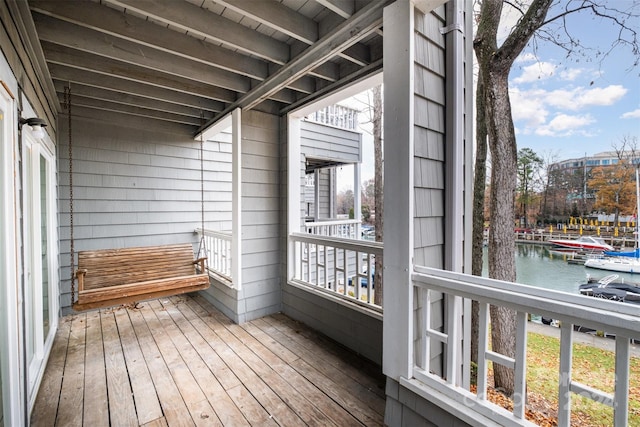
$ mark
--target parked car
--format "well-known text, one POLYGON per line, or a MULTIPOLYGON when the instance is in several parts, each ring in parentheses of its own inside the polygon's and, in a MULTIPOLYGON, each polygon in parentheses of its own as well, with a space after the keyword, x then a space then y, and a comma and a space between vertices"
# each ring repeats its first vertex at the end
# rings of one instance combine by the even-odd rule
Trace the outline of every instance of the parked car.
MULTIPOLYGON (((368 284, 366 278, 362 277, 360 279, 360 286, 366 288, 368 284)), ((372 290, 374 288, 374 284, 375 268, 372 268, 371 279, 372 290)), ((353 278, 349 278, 348 283, 349 286, 353 286, 352 282, 353 278)), ((366 268, 363 272, 363 273, 366 272, 366 268)))

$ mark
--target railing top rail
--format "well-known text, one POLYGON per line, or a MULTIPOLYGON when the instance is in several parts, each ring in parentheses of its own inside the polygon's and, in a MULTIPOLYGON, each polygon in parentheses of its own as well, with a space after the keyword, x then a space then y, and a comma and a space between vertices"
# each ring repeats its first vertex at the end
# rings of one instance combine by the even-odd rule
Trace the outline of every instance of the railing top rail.
POLYGON ((414 282, 421 283, 432 289, 447 293, 451 293, 476 300, 504 306, 517 310, 547 316, 555 319, 598 329, 628 337, 640 337, 640 312, 638 306, 581 295, 577 295, 525 285, 419 266, 416 267, 412 278, 414 282))
POLYGON ((382 255, 384 246, 383 243, 363 240, 358 240, 336 237, 331 237, 305 233, 291 233, 290 238, 294 241, 337 247, 344 249, 356 251, 364 251, 369 252, 375 255, 382 255))
POLYGON ((356 219, 347 219, 343 220, 337 219, 330 219, 324 220, 320 219, 320 220, 304 223, 305 227, 321 226, 332 225, 341 225, 354 224, 358 224, 360 221, 356 219))
MULTIPOLYGON (((226 239, 230 239, 232 236, 232 232, 230 231, 221 231, 204 229, 204 234, 207 236, 214 236, 226 239)), ((199 227, 195 229, 196 234, 197 233, 202 233, 203 229, 199 227)))

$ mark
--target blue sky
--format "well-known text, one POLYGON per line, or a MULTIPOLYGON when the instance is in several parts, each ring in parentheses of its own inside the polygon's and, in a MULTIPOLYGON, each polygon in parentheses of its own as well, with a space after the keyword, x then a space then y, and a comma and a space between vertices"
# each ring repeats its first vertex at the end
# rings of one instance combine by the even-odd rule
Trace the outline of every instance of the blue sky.
MULTIPOLYGON (((634 59, 630 48, 622 46, 615 48, 602 61, 594 55, 595 50, 608 51, 617 37, 618 29, 608 21, 596 17, 588 11, 571 15, 567 19, 567 30, 584 45, 594 49, 567 58, 565 51, 548 42, 538 44, 535 52, 530 46, 522 53, 512 68, 510 75, 510 95, 519 148, 528 147, 543 156, 556 156, 559 160, 584 156, 612 150, 612 144, 619 144, 622 138, 636 138, 640 149, 640 67, 632 68, 634 59)), ((640 2, 628 0, 608 0, 608 5, 622 9, 634 8, 635 13, 640 13, 640 2)), ((640 32, 640 20, 631 23, 640 32)), ((555 16, 557 10, 550 10, 549 16, 555 16)))
MULTIPOLYGON (((565 51, 548 42, 530 43, 513 65, 510 75, 510 95, 518 148, 529 147, 546 160, 557 161, 613 150, 613 144, 620 144, 621 138, 635 137, 640 150, 640 66, 632 68, 634 60, 631 50, 627 47, 621 46, 611 50, 612 44, 618 37, 618 29, 609 21, 595 17, 589 10, 567 16, 567 30, 588 49, 568 57, 565 51), (607 57, 601 60, 593 53, 599 51, 610 51, 607 57)), ((373 145, 371 135, 365 130, 363 134, 363 161, 361 175, 363 181, 373 177, 373 145)), ((623 10, 633 10, 635 14, 640 14, 640 0, 603 0, 604 4, 623 10)), ((520 15, 504 7, 502 38, 506 37, 510 28, 520 15)), ((339 190, 352 188, 353 177, 350 167, 345 167, 339 174, 339 190)), ((349 106, 365 110, 369 101, 365 93, 345 102, 349 106)), ((640 33, 640 20, 631 23, 640 33)), ((558 9, 552 9, 547 17, 556 16, 558 9)), ((567 0, 560 0, 555 4, 565 7, 567 0)), ((548 29, 558 31, 557 25, 548 29)), ((361 122, 367 121, 363 116, 361 122)))

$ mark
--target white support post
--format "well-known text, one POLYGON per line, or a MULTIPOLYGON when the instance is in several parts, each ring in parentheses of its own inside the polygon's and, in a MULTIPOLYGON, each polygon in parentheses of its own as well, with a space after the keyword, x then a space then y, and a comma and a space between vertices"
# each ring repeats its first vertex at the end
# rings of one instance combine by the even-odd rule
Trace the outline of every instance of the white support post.
MULTIPOLYGON (((288 152, 287 157, 287 207, 288 213, 287 218, 288 236, 295 232, 300 232, 301 216, 301 173, 300 126, 300 118, 290 115, 287 124, 287 148, 288 152)), ((296 256, 295 244, 292 242, 288 242, 288 274, 287 279, 290 280, 295 277, 295 268, 300 262, 299 258, 303 248, 300 245, 300 252, 296 256)))
POLYGON ((361 199, 361 163, 353 163, 354 171, 354 217, 357 221, 356 225, 355 238, 360 240, 361 236, 361 220, 362 222, 361 207, 362 202, 361 199))
POLYGON ((315 169, 314 172, 314 211, 313 215, 314 217, 314 221, 320 221, 320 196, 321 176, 320 169, 315 169))
MULTIPOLYGON (((446 56, 447 76, 446 99, 446 159, 445 212, 448 219, 445 223, 445 269, 462 273, 464 268, 464 247, 466 233, 464 228, 465 218, 464 192, 465 186, 464 174, 466 169, 465 158, 464 110, 465 106, 464 91, 464 60, 463 5, 461 0, 454 0, 446 4, 447 26, 440 31, 446 31, 446 49, 452 53, 446 56)), ((463 351, 463 313, 462 298, 446 295, 447 311, 447 326, 450 335, 446 363, 447 378, 451 384, 462 385, 463 372, 468 371, 470 366, 462 366, 465 362, 460 355, 463 351)))
POLYGON ((384 150, 385 154, 384 183, 384 211, 393 214, 385 216, 384 227, 385 244, 383 281, 385 285, 383 335, 383 371, 388 377, 398 380, 402 377, 411 379, 414 362, 413 341, 414 337, 413 324, 414 311, 412 278, 414 245, 414 184, 413 180, 414 170, 414 6, 410 0, 399 0, 384 8, 383 21, 384 27, 395 29, 385 35, 383 43, 384 57, 384 150))
POLYGON ((232 229, 231 258, 232 262, 231 275, 234 288, 240 290, 242 286, 242 196, 241 192, 242 184, 242 164, 241 160, 242 156, 241 135, 241 109, 237 108, 232 113, 232 229))

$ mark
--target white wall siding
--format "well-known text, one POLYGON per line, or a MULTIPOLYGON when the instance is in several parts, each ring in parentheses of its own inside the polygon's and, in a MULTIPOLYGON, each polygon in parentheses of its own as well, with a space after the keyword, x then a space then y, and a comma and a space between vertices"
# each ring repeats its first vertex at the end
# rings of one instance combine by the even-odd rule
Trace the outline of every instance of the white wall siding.
MULTIPOLYGON (((152 122, 143 122, 139 128, 124 127, 74 116, 72 120, 73 135, 74 237, 76 251, 188 242, 198 243, 193 230, 201 225, 200 144, 190 134, 153 131, 152 122)), ((219 142, 208 142, 204 144, 205 227, 217 230, 231 229, 230 145, 223 136, 219 142)), ((61 137, 59 147, 59 197, 61 253, 61 305, 67 312, 71 302, 69 258, 70 243, 69 216, 69 179, 67 121, 65 115, 61 121, 61 137)))
MULTIPOLYGON (((362 155, 361 148, 362 137, 361 133, 323 125, 318 123, 301 120, 301 174, 304 180, 306 165, 306 159, 318 159, 347 164, 360 163, 362 155)), ((319 217, 315 220, 335 217, 335 203, 330 202, 330 198, 336 196, 335 171, 328 168, 320 169, 320 178, 316 184, 320 186, 320 198, 319 217)), ((304 181, 301 188, 302 218, 309 216, 313 217, 315 211, 314 200, 315 194, 313 188, 306 188, 304 181)))
POLYGON ((279 176, 280 166, 280 136, 279 117, 255 111, 243 111, 242 122, 242 247, 243 282, 238 305, 237 322, 241 323, 281 310, 281 288, 280 283, 281 263, 280 240, 277 232, 281 217, 279 176))
POLYGON ((307 157, 340 161, 346 163, 355 163, 361 161, 361 133, 337 128, 307 121, 301 121, 301 150, 307 157))

